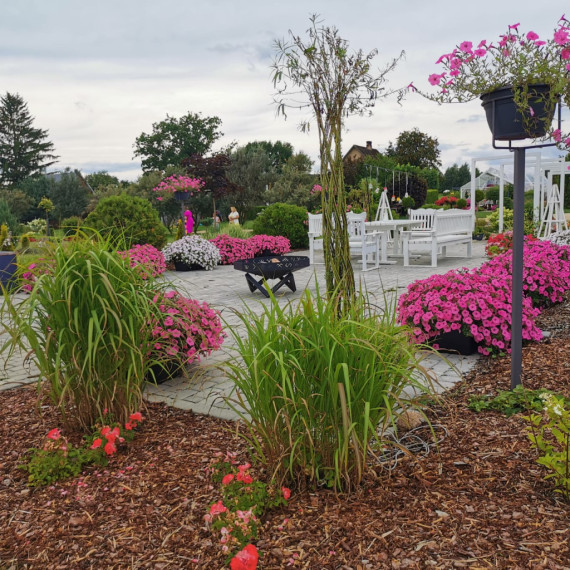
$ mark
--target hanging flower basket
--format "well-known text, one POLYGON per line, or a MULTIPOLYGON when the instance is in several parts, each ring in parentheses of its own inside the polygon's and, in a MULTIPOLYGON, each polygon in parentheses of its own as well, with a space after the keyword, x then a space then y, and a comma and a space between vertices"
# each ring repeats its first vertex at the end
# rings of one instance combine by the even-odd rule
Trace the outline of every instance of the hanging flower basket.
POLYGON ((539 138, 545 136, 552 124, 555 108, 550 99, 550 88, 547 84, 529 86, 527 99, 529 106, 525 111, 521 112, 515 101, 515 95, 512 87, 506 87, 481 95, 481 101, 486 114, 487 122, 495 140, 521 140, 529 138, 539 138))

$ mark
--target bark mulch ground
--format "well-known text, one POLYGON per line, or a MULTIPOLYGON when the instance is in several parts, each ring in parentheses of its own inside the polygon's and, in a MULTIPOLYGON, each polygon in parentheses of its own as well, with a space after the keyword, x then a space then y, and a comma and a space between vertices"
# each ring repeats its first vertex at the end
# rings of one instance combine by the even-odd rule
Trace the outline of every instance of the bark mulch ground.
MULTIPOLYGON (((570 508, 553 489, 528 442, 521 414, 509 418, 497 412, 472 413, 466 405, 471 394, 494 394, 510 385, 510 358, 487 360, 430 412, 431 421, 445 428, 447 435, 426 457, 402 460, 392 472, 377 467, 368 475, 361 491, 342 498, 329 491, 294 492, 288 505, 267 514, 257 545, 263 556, 259 568, 370 569, 393 568, 570 568, 570 508)), ((80 569, 85 568, 224 568, 224 560, 217 538, 204 526, 203 517, 210 503, 221 498, 204 471, 215 452, 237 451, 245 460, 248 450, 235 433, 235 424, 151 403, 136 438, 104 468, 88 468, 80 478, 33 490, 26 485, 27 474, 18 468, 30 447, 39 446, 48 431, 59 424, 58 412, 46 405, 38 412, 34 389, 20 389, 0 393, 0 568, 80 569)), ((541 327, 552 332, 548 340, 524 348, 524 386, 531 388, 545 387, 570 397, 570 300, 541 314, 541 327)))

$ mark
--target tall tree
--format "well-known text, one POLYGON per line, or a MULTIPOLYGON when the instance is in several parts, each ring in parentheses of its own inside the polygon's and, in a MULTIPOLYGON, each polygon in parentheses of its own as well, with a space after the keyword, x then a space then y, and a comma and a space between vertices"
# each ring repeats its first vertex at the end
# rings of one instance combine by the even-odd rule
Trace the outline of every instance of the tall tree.
POLYGON ((412 131, 404 131, 398 136, 395 147, 390 141, 385 155, 395 158, 398 163, 402 165, 408 164, 424 168, 433 168, 437 169, 441 166, 440 153, 438 146, 438 140, 414 128, 412 131))
MULTIPOLYGON (((287 108, 310 108, 316 122, 320 147, 320 168, 322 192, 323 232, 326 283, 329 297, 336 295, 339 316, 349 307, 355 295, 354 273, 351 265, 346 216, 346 202, 344 186, 343 157, 341 147, 344 118, 352 114, 363 114, 372 107, 378 97, 387 95, 382 85, 388 72, 394 68, 398 60, 394 60, 376 76, 371 75, 371 62, 377 53, 377 49, 365 55, 362 50, 349 54, 348 42, 339 37, 339 31, 334 27, 322 26, 317 15, 310 17, 311 23, 306 40, 290 32, 289 39, 276 42, 276 59, 273 65, 273 79, 277 92, 275 99, 278 113, 285 114, 287 108), (309 100, 299 103, 299 92, 309 100)), ((310 123, 306 122, 301 125, 302 130, 307 130, 310 123)))
POLYGON ((48 139, 48 131, 37 128, 33 126, 34 119, 29 112, 27 104, 20 95, 7 92, 5 96, 0 97, 0 184, 12 187, 27 177, 40 173, 55 163, 58 156, 53 154, 54 146, 48 139))
POLYGON ((214 142, 224 135, 219 129, 222 123, 221 119, 216 116, 212 117, 202 117, 201 113, 196 114, 190 112, 178 119, 167 115, 166 119, 152 125, 152 134, 143 133, 137 138, 134 144, 134 155, 142 158, 142 171, 157 170, 165 170, 169 166, 180 166, 183 160, 194 154, 205 154, 210 150, 214 142))
POLYGON ((110 185, 119 186, 120 183, 118 178, 109 174, 107 170, 101 170, 89 174, 85 176, 85 180, 90 187, 95 191, 101 186, 106 187, 110 185))
POLYGON ((72 171, 68 167, 58 175, 52 188, 50 197, 53 203, 55 210, 55 217, 60 220, 72 216, 81 216, 88 204, 92 192, 82 180, 79 170, 72 171))

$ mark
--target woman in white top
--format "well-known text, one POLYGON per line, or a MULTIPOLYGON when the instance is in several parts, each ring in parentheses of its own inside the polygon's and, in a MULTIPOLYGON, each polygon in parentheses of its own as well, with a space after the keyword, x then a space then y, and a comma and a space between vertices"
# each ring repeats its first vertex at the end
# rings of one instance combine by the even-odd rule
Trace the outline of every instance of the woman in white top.
POLYGON ((239 214, 237 211, 236 207, 232 206, 230 214, 228 216, 229 223, 232 224, 239 225, 239 214))

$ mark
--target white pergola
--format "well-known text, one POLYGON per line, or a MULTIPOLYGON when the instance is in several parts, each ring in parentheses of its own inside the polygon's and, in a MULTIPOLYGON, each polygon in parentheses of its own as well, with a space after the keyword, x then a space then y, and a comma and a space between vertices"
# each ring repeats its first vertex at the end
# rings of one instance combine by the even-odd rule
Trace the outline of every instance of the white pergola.
MULTIPOLYGON (((539 237, 546 237, 551 230, 558 231, 567 229, 567 223, 565 219, 563 207, 565 187, 565 174, 570 174, 570 164, 564 162, 564 158, 554 159, 544 159, 540 152, 528 151, 526 155, 526 168, 535 170, 531 186, 534 190, 534 221, 540 228, 539 237), (560 189, 551 183, 553 175, 560 175, 560 189)), ((474 158, 471 162, 471 181, 470 185, 471 209, 472 214, 475 220, 475 192, 477 188, 476 179, 476 166, 478 161, 493 162, 499 162, 499 232, 503 232, 504 189, 505 179, 505 166, 512 166, 515 158, 510 154, 496 155, 474 158)), ((460 196, 465 197, 466 192, 462 187, 460 196)))

